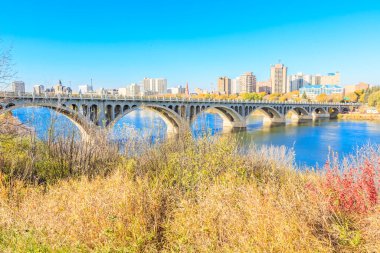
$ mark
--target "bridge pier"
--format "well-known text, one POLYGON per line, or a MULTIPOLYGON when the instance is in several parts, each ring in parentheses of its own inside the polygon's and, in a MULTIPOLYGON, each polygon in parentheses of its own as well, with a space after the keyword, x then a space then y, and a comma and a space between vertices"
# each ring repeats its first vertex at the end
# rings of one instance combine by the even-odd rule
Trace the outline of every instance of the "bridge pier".
POLYGON ((286 123, 286 121, 284 117, 279 118, 275 117, 274 118, 264 117, 263 120, 263 125, 267 126, 276 125, 281 125, 286 123))
POLYGON ((313 117, 309 115, 292 115, 291 117, 291 121, 294 122, 305 122, 313 120, 313 117))
POLYGON ((312 118, 313 120, 322 119, 328 119, 330 118, 330 114, 326 113, 322 113, 316 114, 318 113, 314 113, 312 114, 312 118))

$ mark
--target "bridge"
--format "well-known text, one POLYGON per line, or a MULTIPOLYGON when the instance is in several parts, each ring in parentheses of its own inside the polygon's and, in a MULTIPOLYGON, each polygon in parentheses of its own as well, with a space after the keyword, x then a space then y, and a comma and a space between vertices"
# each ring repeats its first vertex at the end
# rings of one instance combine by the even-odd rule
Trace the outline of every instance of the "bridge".
POLYGON ((100 128, 112 128, 119 119, 135 110, 142 109, 153 111, 159 114, 167 126, 167 130, 169 134, 178 133, 184 129, 188 129, 191 124, 201 112, 215 113, 221 116, 223 120, 223 128, 228 129, 246 128, 247 124, 247 119, 251 114, 256 113, 263 115, 265 124, 280 124, 286 122, 286 118, 290 118, 294 121, 304 121, 322 118, 336 118, 338 114, 348 112, 358 107, 361 104, 353 103, 336 103, 302 102, 256 101, 232 100, 199 99, 189 98, 141 97, 130 97, 97 95, 48 95, 38 96, 31 94, 16 95, 11 93, 0 94, 0 115, 18 108, 31 107, 42 107, 49 108, 65 115, 78 127, 83 134, 89 135, 95 129, 100 128))

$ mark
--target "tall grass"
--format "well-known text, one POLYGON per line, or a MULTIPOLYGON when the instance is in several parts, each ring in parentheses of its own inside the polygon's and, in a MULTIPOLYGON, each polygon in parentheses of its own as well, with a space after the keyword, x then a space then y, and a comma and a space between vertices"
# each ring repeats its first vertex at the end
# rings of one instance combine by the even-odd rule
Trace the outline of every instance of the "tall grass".
MULTIPOLYGON (((132 137, 133 143, 124 143, 124 147, 105 141, 107 133, 101 133, 92 141, 82 141, 68 136, 44 142, 31 137, 16 137, 0 142, 0 252, 242 252, 379 252, 380 210, 378 199, 379 147, 373 146, 362 150, 344 162, 329 162, 332 167, 337 168, 336 173, 329 175, 328 170, 318 172, 297 170, 294 165, 293 151, 285 148, 251 146, 248 150, 241 150, 236 141, 228 137, 206 137, 196 140, 188 133, 154 145, 132 137), (342 205, 332 206, 338 198, 341 189, 327 185, 329 181, 344 178, 346 168, 355 167, 359 173, 366 160, 374 169, 371 175, 377 198, 364 212, 352 209, 348 212, 342 205)), ((344 186, 346 191, 356 187, 360 181, 353 180, 352 184, 344 186)))

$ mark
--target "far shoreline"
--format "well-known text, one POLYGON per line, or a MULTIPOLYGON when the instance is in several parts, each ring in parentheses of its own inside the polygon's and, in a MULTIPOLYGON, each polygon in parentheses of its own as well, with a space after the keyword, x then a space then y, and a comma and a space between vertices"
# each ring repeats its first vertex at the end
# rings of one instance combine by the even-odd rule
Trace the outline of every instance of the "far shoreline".
POLYGON ((352 120, 369 121, 380 121, 380 114, 376 114, 358 113, 354 113, 350 114, 338 114, 337 119, 344 120, 352 120))

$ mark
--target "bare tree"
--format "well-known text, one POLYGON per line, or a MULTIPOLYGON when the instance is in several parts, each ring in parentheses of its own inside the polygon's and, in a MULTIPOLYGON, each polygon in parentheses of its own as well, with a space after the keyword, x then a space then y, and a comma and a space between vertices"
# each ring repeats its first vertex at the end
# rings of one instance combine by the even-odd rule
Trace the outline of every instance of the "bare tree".
POLYGON ((11 54, 12 48, 10 47, 6 47, 2 41, 1 39, 0 42, 0 91, 3 91, 8 88, 8 87, 10 83, 11 79, 15 77, 16 73, 13 69, 12 57, 11 54))
MULTIPOLYGON (((5 46, 2 40, 0 40, 0 92, 5 91, 9 86, 11 80, 15 77, 16 73, 13 69, 13 65, 12 61, 11 52, 12 48, 5 46)), ((22 125, 13 118, 2 115, 0 115, 0 134, 7 134, 14 131, 14 130, 22 125)), ((0 98, 0 106, 6 103, 6 98, 0 98)), ((5 108, 0 108, 0 110, 3 109, 5 108)))

